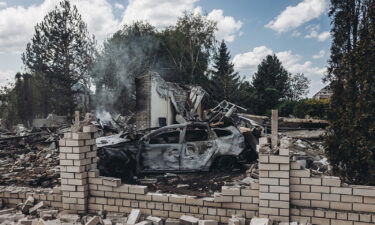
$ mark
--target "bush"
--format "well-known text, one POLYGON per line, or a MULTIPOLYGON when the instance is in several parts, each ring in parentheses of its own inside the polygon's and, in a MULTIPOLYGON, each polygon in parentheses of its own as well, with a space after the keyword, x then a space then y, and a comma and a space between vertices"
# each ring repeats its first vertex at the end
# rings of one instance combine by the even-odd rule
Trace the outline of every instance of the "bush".
POLYGON ((280 116, 288 117, 288 116, 292 115, 299 118, 304 118, 307 116, 314 118, 322 119, 326 119, 327 117, 327 112, 329 105, 329 100, 304 99, 297 101, 290 100, 286 100, 281 103, 278 108, 280 116))
POLYGON ((285 100, 280 103, 278 107, 279 115, 283 117, 289 117, 290 115, 294 115, 294 110, 296 106, 298 103, 298 101, 292 100, 285 100))

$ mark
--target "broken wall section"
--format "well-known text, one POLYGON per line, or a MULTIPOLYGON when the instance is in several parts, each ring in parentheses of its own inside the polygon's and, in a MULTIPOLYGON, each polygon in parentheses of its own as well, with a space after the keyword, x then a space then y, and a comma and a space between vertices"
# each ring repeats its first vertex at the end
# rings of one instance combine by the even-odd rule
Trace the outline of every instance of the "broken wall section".
POLYGON ((349 185, 342 183, 338 177, 322 176, 316 176, 312 175, 309 169, 305 169, 297 162, 290 159, 288 138, 282 138, 278 150, 279 154, 267 153, 261 153, 269 150, 269 143, 266 141, 260 141, 259 172, 260 177, 259 180, 259 215, 277 220, 284 221, 288 216, 290 221, 308 222, 319 225, 369 225, 375 223, 375 186, 349 185), (289 211, 289 215, 283 214, 289 211), (285 199, 289 195, 289 200, 285 199))
POLYGON ((123 213, 128 214, 135 208, 140 209, 141 213, 145 215, 151 215, 166 218, 179 218, 183 215, 188 215, 207 220, 212 219, 226 224, 232 215, 240 215, 250 219, 257 214, 258 209, 259 195, 258 184, 255 183, 245 188, 235 187, 223 187, 221 193, 215 193, 214 197, 200 198, 193 196, 158 193, 152 193, 147 191, 147 186, 122 184, 119 179, 106 177, 101 177, 94 173, 90 173, 89 184, 90 188, 89 207, 89 212, 97 212, 101 210, 105 210, 109 212, 123 213))
POLYGON ((33 197, 38 203, 44 201, 45 205, 53 207, 57 209, 62 209, 62 193, 59 186, 52 189, 34 188, 21 187, 9 186, 0 186, 0 199, 3 204, 8 207, 15 208, 20 204, 24 203, 29 196, 33 197))

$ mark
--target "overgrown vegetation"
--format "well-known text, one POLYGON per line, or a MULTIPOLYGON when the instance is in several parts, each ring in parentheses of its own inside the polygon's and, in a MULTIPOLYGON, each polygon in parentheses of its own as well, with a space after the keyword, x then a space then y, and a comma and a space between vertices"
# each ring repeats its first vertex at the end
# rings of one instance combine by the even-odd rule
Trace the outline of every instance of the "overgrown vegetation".
POLYGON ((333 40, 331 50, 331 58, 329 62, 329 72, 326 78, 330 83, 333 90, 333 94, 328 117, 331 124, 326 141, 327 153, 335 173, 339 175, 348 183, 363 184, 375 184, 375 102, 375 81, 374 79, 375 69, 374 65, 375 55, 373 50, 375 46, 375 0, 331 0, 331 6, 329 14, 332 19, 332 28, 331 32, 333 40))
POLYGON ((300 118, 305 118, 307 117, 312 118, 323 119, 327 119, 327 117, 329 106, 329 100, 327 99, 315 100, 317 99, 303 99, 299 100, 285 100, 280 103, 278 107, 279 113, 280 116, 287 117, 294 116, 300 118))

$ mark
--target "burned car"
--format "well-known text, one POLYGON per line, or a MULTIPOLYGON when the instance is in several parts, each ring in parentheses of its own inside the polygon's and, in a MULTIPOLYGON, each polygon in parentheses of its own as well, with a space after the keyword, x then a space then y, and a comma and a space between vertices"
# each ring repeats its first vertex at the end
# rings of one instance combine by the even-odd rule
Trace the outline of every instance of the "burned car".
POLYGON ((125 136, 121 137, 124 141, 117 142, 115 145, 107 145, 103 144, 103 139, 98 138, 97 142, 98 144, 100 161, 99 165, 102 170, 103 176, 108 174, 122 178, 138 173, 173 172, 208 171, 214 168, 224 171, 231 171, 241 162, 247 162, 255 160, 257 157, 253 143, 248 143, 246 136, 236 126, 218 127, 210 127, 209 122, 188 122, 181 124, 177 124, 163 127, 152 131, 142 137, 136 141, 126 141, 125 136))

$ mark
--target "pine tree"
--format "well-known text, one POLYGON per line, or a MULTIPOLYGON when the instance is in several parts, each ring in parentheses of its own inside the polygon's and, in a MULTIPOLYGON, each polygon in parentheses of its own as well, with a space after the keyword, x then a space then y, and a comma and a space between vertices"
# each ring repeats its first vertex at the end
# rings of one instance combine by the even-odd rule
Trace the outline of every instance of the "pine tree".
POLYGON ((280 100, 287 97, 290 92, 290 75, 284 68, 279 60, 276 55, 268 55, 261 63, 258 68, 257 72, 253 76, 252 84, 255 90, 255 95, 256 101, 253 103, 257 113, 263 114, 272 108, 276 108, 280 100))
POLYGON ((231 57, 228 49, 223 39, 221 43, 217 53, 214 58, 214 70, 211 78, 212 84, 212 88, 211 95, 213 99, 219 102, 225 100, 238 104, 240 100, 241 94, 240 90, 241 81, 238 73, 234 71, 234 66, 230 59, 231 57))
POLYGON ((30 43, 28 43, 25 53, 22 56, 23 61, 28 70, 33 74, 39 74, 43 78, 39 80, 44 83, 40 84, 44 103, 44 115, 53 112, 61 114, 72 114, 76 104, 73 96, 77 93, 81 93, 88 89, 89 83, 89 78, 88 73, 91 67, 95 50, 95 40, 88 33, 86 24, 82 20, 81 16, 76 7, 71 5, 69 0, 63 0, 55 9, 48 13, 42 22, 36 25, 35 29, 35 33, 30 43))
POLYGON ((331 100, 329 119, 331 124, 326 141, 327 154, 335 173, 339 175, 348 183, 365 184, 375 184, 375 118, 374 114, 375 110, 375 81, 374 77, 375 69, 374 63, 375 55, 373 51, 375 38, 375 28, 374 24, 375 14, 375 4, 373 0, 339 0, 332 0, 331 5, 330 14, 333 26, 331 31, 333 40, 331 50, 331 58, 329 62, 329 72, 326 78, 330 82, 333 93, 331 100))

